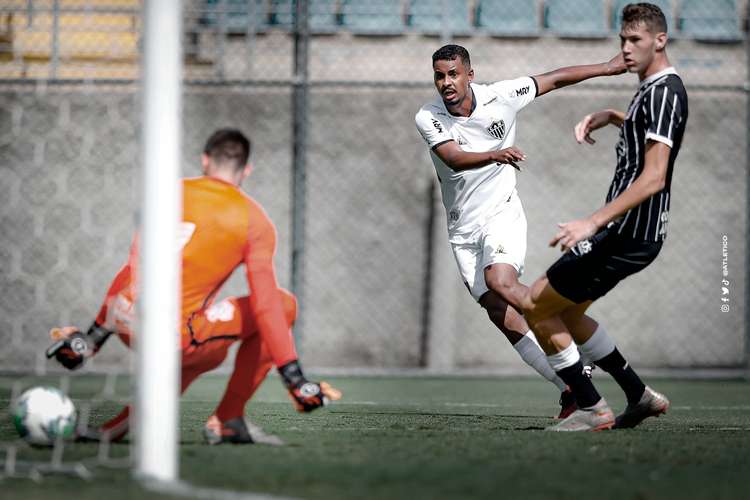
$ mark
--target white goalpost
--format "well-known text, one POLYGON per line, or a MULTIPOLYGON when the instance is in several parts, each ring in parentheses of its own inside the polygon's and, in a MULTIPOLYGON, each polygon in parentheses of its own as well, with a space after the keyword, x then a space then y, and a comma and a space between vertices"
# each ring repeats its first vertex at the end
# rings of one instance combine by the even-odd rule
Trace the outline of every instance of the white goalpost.
POLYGON ((137 391, 135 403, 135 473, 141 478, 162 481, 175 481, 178 477, 177 449, 179 426, 179 330, 178 326, 180 277, 178 229, 181 218, 181 193, 178 184, 180 173, 182 51, 181 42, 181 0, 145 0, 144 5, 143 65, 141 77, 143 108, 142 149, 143 187, 140 256, 140 293, 139 308, 140 320, 137 338, 137 391))

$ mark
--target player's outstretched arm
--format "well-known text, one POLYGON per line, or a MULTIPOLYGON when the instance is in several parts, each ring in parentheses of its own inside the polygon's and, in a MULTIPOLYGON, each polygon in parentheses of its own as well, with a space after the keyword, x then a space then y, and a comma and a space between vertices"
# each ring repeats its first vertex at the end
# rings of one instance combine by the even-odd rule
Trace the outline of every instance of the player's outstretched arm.
POLYGON ((468 152, 463 150, 456 142, 451 140, 438 145, 433 150, 438 157, 449 167, 455 171, 459 171, 480 168, 493 163, 509 164, 520 171, 520 168, 517 163, 526 159, 525 154, 519 149, 515 147, 511 147, 495 151, 481 152, 468 152))
POLYGON ((598 210, 587 219, 582 219, 559 224, 559 231, 550 242, 550 246, 555 247, 558 243, 562 251, 567 251, 581 241, 594 235, 598 230, 663 189, 665 185, 671 148, 662 142, 651 141, 647 143, 643 170, 629 187, 609 203, 598 210))
POLYGON ((622 126, 625 116, 623 112, 611 109, 609 109, 586 115, 574 128, 575 140, 580 144, 585 141, 593 145, 596 141, 589 135, 593 131, 611 124, 618 126, 622 126))
POLYGON ((542 74, 533 76, 537 83, 537 95, 540 96, 550 91, 581 82, 594 77, 618 75, 624 73, 627 69, 621 52, 606 63, 574 66, 561 68, 542 74))

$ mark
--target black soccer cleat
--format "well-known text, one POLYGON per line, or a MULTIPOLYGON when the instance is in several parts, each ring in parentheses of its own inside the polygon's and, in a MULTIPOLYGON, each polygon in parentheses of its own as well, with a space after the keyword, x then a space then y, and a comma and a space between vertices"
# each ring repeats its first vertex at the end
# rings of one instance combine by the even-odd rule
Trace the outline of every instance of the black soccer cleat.
POLYGON ((203 434, 208 444, 215 445, 223 443, 244 444, 251 444, 254 442, 243 419, 239 417, 222 422, 213 414, 208 420, 204 427, 203 434))
POLYGON ((629 403, 623 413, 616 417, 614 429, 632 428, 638 425, 644 420, 649 417, 655 416, 657 417, 666 412, 670 405, 670 401, 663 395, 646 386, 643 394, 638 402, 634 404, 629 403))

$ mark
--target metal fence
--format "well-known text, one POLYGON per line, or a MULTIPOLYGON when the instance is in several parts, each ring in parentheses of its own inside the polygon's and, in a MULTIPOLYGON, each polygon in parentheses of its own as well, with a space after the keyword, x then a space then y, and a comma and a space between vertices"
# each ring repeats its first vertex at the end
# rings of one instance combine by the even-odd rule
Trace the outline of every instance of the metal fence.
MULTIPOLYGON (((184 174, 199 174, 198 156, 206 137, 218 126, 237 126, 252 136, 256 169, 244 187, 265 206, 280 233, 277 263, 281 283, 301 291, 300 347, 307 366, 387 369, 425 367, 454 373, 463 369, 525 371, 515 353, 465 291, 447 245, 444 216, 426 146, 414 128, 414 113, 434 95, 430 54, 449 39, 468 48, 478 82, 488 82, 536 74, 562 66, 606 61, 618 51, 618 14, 624 1, 486 0, 308 0, 308 30, 304 30, 294 0, 185 0, 184 174)), ((136 0, 5 0, 0 3, 0 305, 0 369, 26 371, 37 365, 51 325, 89 324, 110 281, 126 255, 138 208, 140 2, 136 0)), ((674 176, 670 235, 660 257, 649 269, 625 281, 591 309, 636 364, 651 367, 747 367, 746 319, 748 126, 747 0, 661 0, 670 29, 669 57, 687 84, 691 117, 674 176)), ((626 108, 638 83, 633 74, 591 81, 543 96, 520 113, 517 144, 530 157, 518 183, 530 226, 524 283, 531 283, 558 255, 546 245, 558 221, 587 214, 602 204, 613 170, 616 129, 601 130, 595 147, 575 145, 571 128, 584 114, 605 107, 626 108)), ((93 367, 127 369, 127 351, 111 341, 93 367)), ((224 295, 247 293, 240 272, 225 286, 224 295)))

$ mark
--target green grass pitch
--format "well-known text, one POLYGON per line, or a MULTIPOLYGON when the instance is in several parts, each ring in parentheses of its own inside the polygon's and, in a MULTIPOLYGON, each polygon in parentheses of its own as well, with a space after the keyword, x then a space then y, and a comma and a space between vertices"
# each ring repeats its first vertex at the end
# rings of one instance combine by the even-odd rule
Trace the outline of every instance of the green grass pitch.
MULTIPOLYGON (((476 498, 709 499, 750 499, 750 383, 739 381, 701 381, 651 380, 652 385, 672 398, 670 413, 632 430, 566 434, 542 432, 557 409, 555 390, 546 382, 527 378, 332 377, 328 380, 345 392, 342 402, 307 416, 294 412, 275 376, 266 381, 248 408, 249 416, 264 428, 281 436, 288 444, 283 447, 222 445, 213 448, 202 443, 201 428, 220 396, 227 377, 211 375, 198 380, 181 400, 181 478, 198 487, 316 499, 463 499, 476 498)), ((126 470, 97 467, 92 481, 50 475, 39 484, 24 478, 0 480, 1 499, 73 499, 174 498, 144 490, 126 470)), ((7 411, 13 377, 0 377, 0 439, 4 444, 17 439, 7 411)), ((71 393, 79 404, 101 389, 101 377, 73 378, 71 393)), ((604 373, 596 373, 595 381, 616 412, 624 407, 624 397, 604 373)), ((95 444, 75 444, 65 450, 65 460, 94 456, 98 450, 95 444)), ((114 414, 117 404, 95 403, 92 414, 99 419, 114 414)), ((19 459, 47 459, 50 451, 20 449, 19 459)), ((121 455, 128 451, 127 445, 116 445, 112 454, 121 455)), ((23 383, 34 386, 46 381, 29 377, 23 383)), ((127 380, 121 379, 122 390, 127 390, 127 380)))

